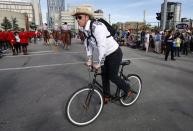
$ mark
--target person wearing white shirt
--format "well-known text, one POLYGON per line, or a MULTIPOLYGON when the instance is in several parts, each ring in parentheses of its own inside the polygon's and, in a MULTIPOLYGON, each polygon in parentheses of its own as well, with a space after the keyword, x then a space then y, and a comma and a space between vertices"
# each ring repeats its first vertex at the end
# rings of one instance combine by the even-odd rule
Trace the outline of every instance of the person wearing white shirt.
POLYGON ((150 36, 149 31, 146 31, 145 38, 145 44, 144 42, 146 50, 146 55, 148 52, 149 46, 149 42, 150 36))
POLYGON ((63 26, 62 24, 62 32, 61 39, 64 45, 65 50, 66 49, 69 49, 69 47, 71 44, 71 38, 70 25, 69 27, 66 21, 63 26))
POLYGON ((55 44, 58 45, 58 42, 57 44, 59 37, 59 32, 60 30, 58 24, 56 23, 53 28, 53 37, 55 41, 55 44))
POLYGON ((66 23, 68 22, 65 22, 63 26, 62 24, 62 29, 63 31, 67 31, 71 30, 70 26, 66 23))
POLYGON ((73 15, 76 19, 80 27, 83 27, 83 32, 85 33, 86 37, 85 41, 84 41, 86 49, 88 60, 86 61, 86 65, 89 66, 93 65, 92 66, 96 69, 97 69, 101 68, 102 74, 102 80, 104 95, 104 103, 108 103, 110 94, 110 80, 117 85, 117 87, 121 89, 125 92, 125 96, 131 95, 130 87, 128 83, 127 83, 122 79, 118 76, 119 67, 122 60, 122 56, 123 56, 121 49, 118 44, 110 34, 110 32, 109 32, 104 24, 98 21, 94 21, 91 28, 93 29, 93 34, 95 38, 91 37, 91 29, 90 31, 91 18, 93 14, 87 7, 78 7, 73 15), (92 61, 93 55, 94 55, 94 51, 95 49, 98 53, 98 61, 96 64, 92 65, 92 61), (111 37, 106 37, 109 36, 111 37))
POLYGON ((46 22, 43 26, 43 30, 48 30, 48 29, 46 22))
POLYGON ((47 24, 45 23, 43 26, 43 33, 44 41, 45 45, 48 45, 49 35, 47 24))

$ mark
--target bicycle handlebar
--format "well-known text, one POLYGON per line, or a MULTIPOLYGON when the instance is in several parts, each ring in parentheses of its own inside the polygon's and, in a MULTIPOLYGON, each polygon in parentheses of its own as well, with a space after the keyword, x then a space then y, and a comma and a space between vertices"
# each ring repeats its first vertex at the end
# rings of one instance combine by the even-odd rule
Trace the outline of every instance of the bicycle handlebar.
MULTIPOLYGON (((88 70, 90 72, 94 72, 95 75, 101 75, 101 71, 100 73, 99 70, 95 68, 94 67, 93 65, 87 66, 89 65, 84 64, 88 67, 89 67, 88 70)), ((124 66, 129 65, 130 65, 131 61, 129 60, 123 60, 120 64, 120 66, 123 66, 121 68, 123 69, 124 66)))

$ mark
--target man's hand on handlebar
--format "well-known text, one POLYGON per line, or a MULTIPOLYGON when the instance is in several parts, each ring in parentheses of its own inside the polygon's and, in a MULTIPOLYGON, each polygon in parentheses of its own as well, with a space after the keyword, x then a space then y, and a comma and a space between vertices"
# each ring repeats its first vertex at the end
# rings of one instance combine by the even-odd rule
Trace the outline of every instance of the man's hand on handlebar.
POLYGON ((93 61, 89 60, 85 63, 86 66, 91 67, 92 66, 92 62, 93 61))
POLYGON ((84 64, 89 67, 89 69, 98 73, 102 72, 100 71, 101 65, 100 64, 96 64, 92 63, 93 62, 89 60, 84 64))
POLYGON ((99 70, 101 67, 101 65, 99 64, 94 64, 93 67, 97 70, 99 70))

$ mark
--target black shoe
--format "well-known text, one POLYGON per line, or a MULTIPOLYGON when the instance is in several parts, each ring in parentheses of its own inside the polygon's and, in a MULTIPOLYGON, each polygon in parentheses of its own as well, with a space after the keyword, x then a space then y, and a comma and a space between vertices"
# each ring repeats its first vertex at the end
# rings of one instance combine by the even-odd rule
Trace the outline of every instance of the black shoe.
POLYGON ((172 58, 171 60, 175 61, 177 59, 172 58))
POLYGON ((126 99, 133 96, 134 94, 134 92, 133 91, 129 89, 130 90, 126 93, 124 93, 123 98, 123 100, 127 100, 126 99))

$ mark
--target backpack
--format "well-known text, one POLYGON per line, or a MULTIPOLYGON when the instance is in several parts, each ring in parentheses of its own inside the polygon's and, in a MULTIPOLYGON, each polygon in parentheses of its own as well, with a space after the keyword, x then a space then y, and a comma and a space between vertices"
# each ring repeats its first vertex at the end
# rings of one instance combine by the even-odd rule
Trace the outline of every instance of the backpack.
POLYGON ((110 35, 105 37, 108 38, 112 36, 113 37, 114 37, 116 32, 114 28, 105 20, 102 18, 100 18, 98 19, 91 20, 90 27, 91 35, 88 37, 86 38, 88 39, 92 37, 95 39, 97 45, 97 42, 95 36, 94 38, 92 27, 94 22, 97 21, 98 21, 104 24, 109 32, 110 32, 110 35))
POLYGON ((92 28, 93 22, 98 21, 104 24, 109 32, 110 32, 110 36, 107 36, 107 38, 111 36, 113 36, 114 37, 116 32, 114 28, 105 20, 102 18, 97 19, 91 20, 90 29, 92 34, 92 31, 93 33, 92 28))

